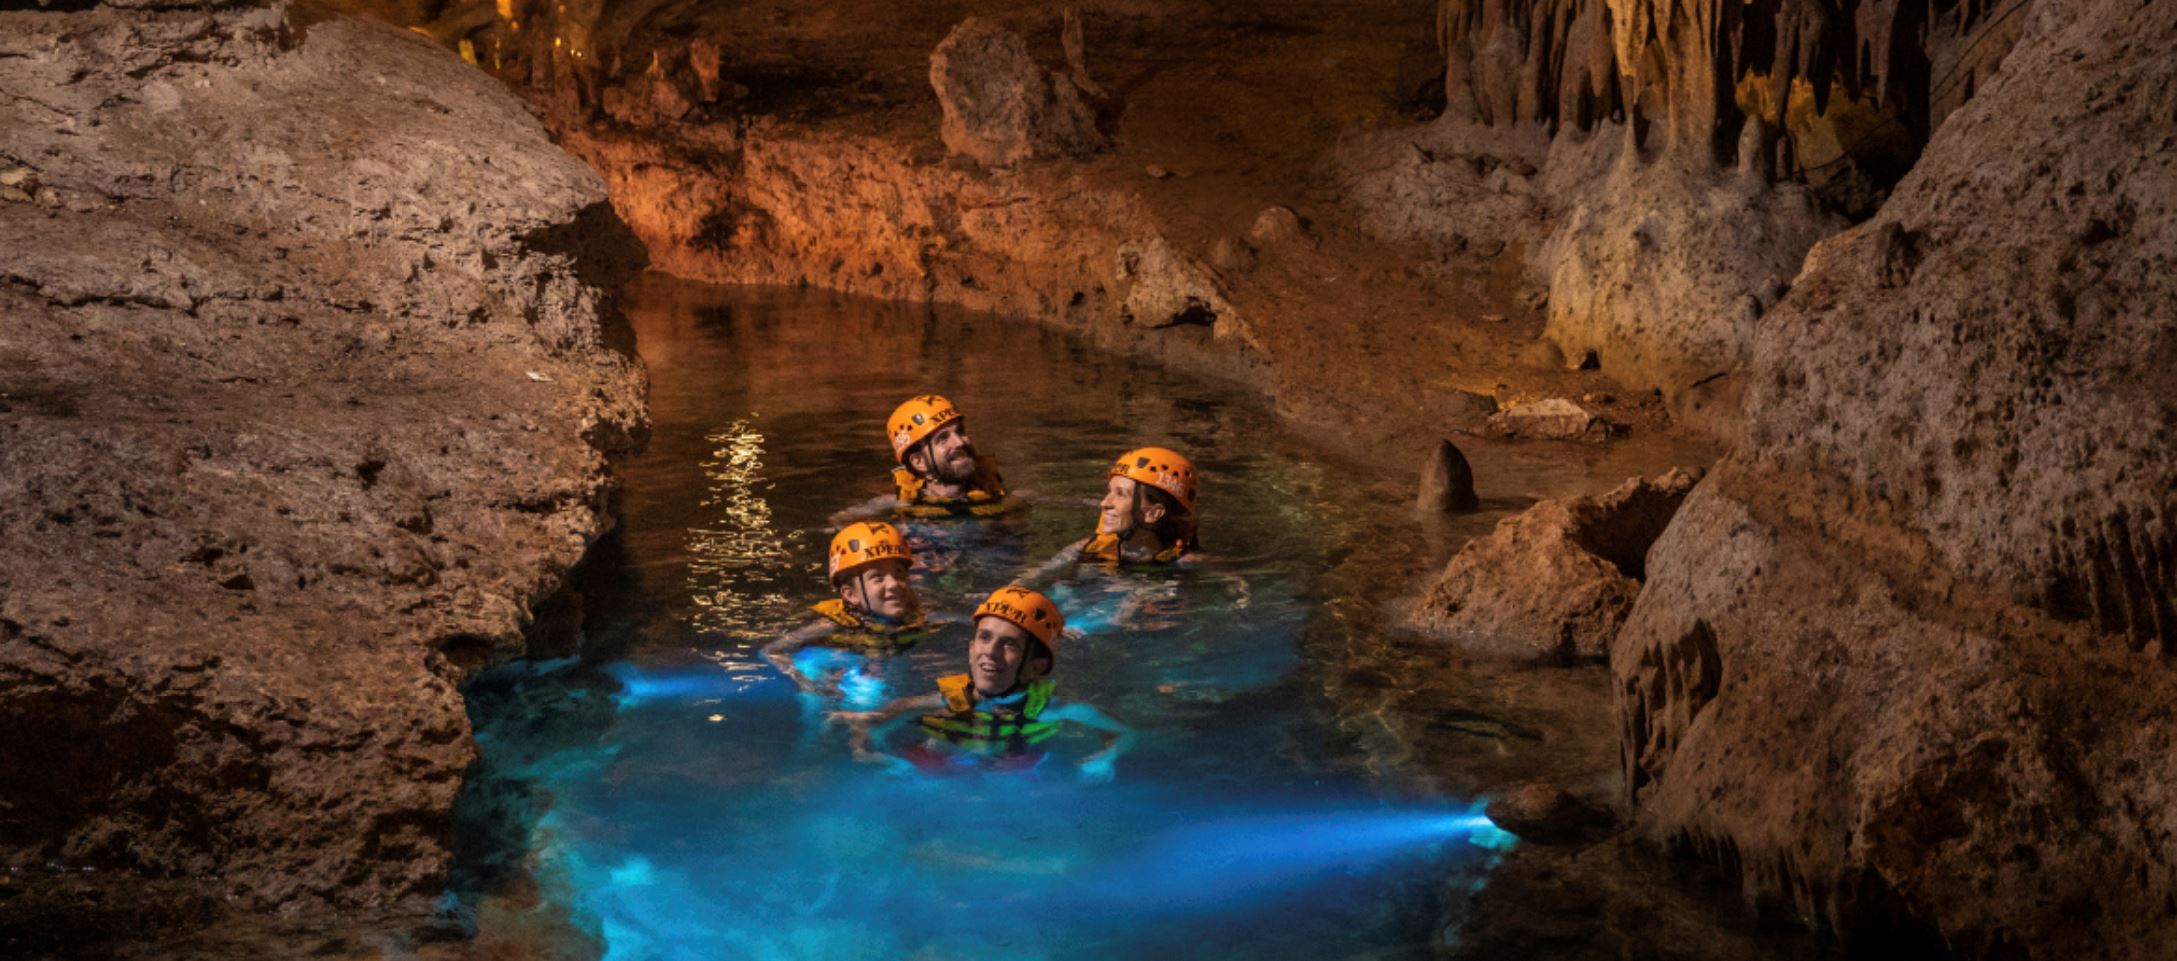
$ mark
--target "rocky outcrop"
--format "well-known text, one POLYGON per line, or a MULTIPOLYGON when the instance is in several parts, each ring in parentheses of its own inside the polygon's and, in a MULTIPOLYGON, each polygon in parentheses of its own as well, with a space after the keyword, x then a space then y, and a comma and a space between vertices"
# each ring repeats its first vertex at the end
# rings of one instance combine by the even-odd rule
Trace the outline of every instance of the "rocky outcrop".
POLYGON ((1706 857, 1738 877, 1756 904, 1876 939, 1902 922, 1934 930, 1958 956, 2160 958, 2177 932, 2177 762, 2171 597, 2177 593, 2177 463, 2168 455, 2177 432, 2177 320, 2168 265, 2177 253, 2177 162, 2169 131, 2177 80, 2177 4, 2044 0, 2024 15, 2024 37, 1973 102, 1954 112, 1875 220, 1823 244, 1753 344, 1747 444, 1694 493, 1650 556, 1650 580, 1613 650, 1628 791, 1646 833, 1706 857))
POLYGON ((931 53, 929 74, 943 114, 941 136, 949 151, 987 166, 1003 166, 1030 159, 1076 156, 1096 151, 1105 142, 1095 126, 1095 118, 1070 79, 1035 62, 1021 36, 981 18, 970 17, 959 23, 931 53))
MULTIPOLYGON (((41 932, 65 926, 39 888, 108 883, 114 895, 83 908, 126 918, 159 892, 183 888, 210 904, 297 912, 328 904, 379 911, 438 893, 447 866, 450 805, 474 753, 457 684, 477 666, 520 652, 556 609, 564 574, 609 524, 606 452, 637 444, 644 431, 640 369, 602 344, 611 287, 640 264, 595 175, 553 146, 515 97, 424 39, 393 28, 289 7, 165 2, 0 15, 0 168, 20 189, 0 206, 0 540, 0 754, 0 855, 20 896, 0 901, 0 933, 11 948, 37 951, 41 932)), ((100 935, 145 934, 132 923, 75 920, 100 935)))
POLYGON ((1732 408, 1755 329, 1784 294, 1813 244, 1872 212, 1936 129, 1998 67, 2016 36, 2018 5, 1884 2, 1860 4, 1848 12, 1808 0, 1721 4, 1654 0, 1444 0, 1439 7, 1439 40, 1446 54, 1446 109, 1432 128, 1371 136, 1342 152, 1344 196, 1381 235, 1455 249, 1508 247, 1526 257, 1533 281, 1547 288, 1545 335, 1571 357, 1592 353, 1613 379, 1628 387, 1662 390, 1680 419, 1728 437, 1737 430, 1732 408))
POLYGON ((1564 659, 1604 656, 1640 591, 1647 553, 1698 478, 1693 472, 1674 470, 1653 480, 1633 479, 1603 495, 1547 501, 1502 521, 1490 535, 1471 542, 1450 560, 1427 594, 1408 615, 1409 626, 1476 651, 1564 659))

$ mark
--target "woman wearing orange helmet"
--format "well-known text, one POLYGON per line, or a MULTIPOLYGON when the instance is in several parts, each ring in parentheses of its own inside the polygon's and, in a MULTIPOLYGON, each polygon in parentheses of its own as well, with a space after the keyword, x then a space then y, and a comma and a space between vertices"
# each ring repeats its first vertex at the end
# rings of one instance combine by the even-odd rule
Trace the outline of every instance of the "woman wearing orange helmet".
POLYGON ((1104 733, 1105 746, 1079 762, 1083 778, 1098 781, 1110 779, 1116 757, 1132 744, 1132 730, 1091 705, 1056 701, 1051 675, 1064 628, 1063 616, 1047 596, 1024 587, 1010 586, 991 594, 976 610, 966 672, 938 678, 936 692, 897 701, 874 712, 834 715, 853 724, 851 739, 857 760, 888 763, 902 761, 872 748, 894 724, 916 715, 931 744, 920 756, 945 764, 943 750, 971 755, 1022 757, 1051 737, 1068 721, 1104 733))
POLYGON ((920 602, 910 579, 913 557, 901 533, 891 525, 880 522, 864 522, 847 525, 831 541, 827 567, 831 584, 838 596, 811 606, 820 618, 763 648, 763 657, 805 691, 817 692, 825 689, 796 665, 794 656, 805 647, 820 640, 828 646, 852 651, 866 657, 885 656, 903 651, 928 634, 920 602))
POLYGON ((1188 458, 1164 447, 1143 447, 1124 453, 1106 470, 1106 491, 1099 504, 1099 518, 1094 534, 1066 548, 1025 579, 1028 584, 1044 583, 1077 561, 1092 559, 1113 563, 1172 563, 1198 547, 1195 509, 1198 495, 1197 470, 1188 458))
POLYGON ((898 465, 892 470, 896 493, 834 515, 834 523, 857 517, 874 517, 889 512, 905 517, 932 518, 963 516, 987 516, 1007 512, 1019 506, 1018 499, 1008 497, 995 457, 979 454, 960 414, 950 401, 936 394, 914 396, 898 406, 887 420, 886 435, 898 465))

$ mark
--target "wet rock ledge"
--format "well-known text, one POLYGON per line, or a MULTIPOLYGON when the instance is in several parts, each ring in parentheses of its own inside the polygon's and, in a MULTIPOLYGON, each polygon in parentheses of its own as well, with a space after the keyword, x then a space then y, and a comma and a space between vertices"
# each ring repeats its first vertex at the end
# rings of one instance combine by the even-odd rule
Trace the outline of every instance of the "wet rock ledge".
POLYGON ((369 913, 412 909, 444 884, 451 801, 474 752, 457 684, 478 666, 522 651, 569 570, 610 523, 607 454, 639 445, 646 430, 641 369, 604 345, 612 288, 641 264, 596 175, 561 151, 503 87, 425 40, 393 28, 288 6, 138 0, 0 12, 0 404, 0 806, 0 954, 206 918, 213 903, 294 915, 329 907, 369 913))

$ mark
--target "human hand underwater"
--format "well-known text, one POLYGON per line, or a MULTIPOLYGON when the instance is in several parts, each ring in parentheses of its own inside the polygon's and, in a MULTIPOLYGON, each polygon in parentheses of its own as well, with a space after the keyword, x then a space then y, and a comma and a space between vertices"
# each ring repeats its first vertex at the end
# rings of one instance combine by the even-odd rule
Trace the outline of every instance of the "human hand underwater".
POLYGON ((1104 755, 1097 755, 1083 759, 1078 766, 1078 776, 1084 783, 1095 784, 1108 784, 1115 778, 1115 763, 1112 757, 1104 755))

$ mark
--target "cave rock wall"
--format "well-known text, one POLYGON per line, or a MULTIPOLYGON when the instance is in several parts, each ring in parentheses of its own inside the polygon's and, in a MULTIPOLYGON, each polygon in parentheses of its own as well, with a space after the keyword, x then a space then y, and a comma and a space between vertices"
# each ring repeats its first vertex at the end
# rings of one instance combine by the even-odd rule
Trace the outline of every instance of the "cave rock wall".
POLYGON ((522 651, 565 573, 609 525, 606 453, 638 444, 645 430, 640 368, 603 345, 612 288, 641 263, 594 173, 555 147, 516 97, 423 38, 389 27, 295 7, 170 2, 0 14, 0 339, 0 678, 0 864, 15 872, 0 924, 10 946, 35 950, 43 937, 113 937, 227 906, 295 912, 327 905, 377 911, 436 897, 447 873, 450 805, 474 753, 457 684, 476 667, 522 651), (74 893, 104 883, 110 897, 74 893))
MULTIPOLYGON (((1529 246, 1534 273, 1549 289, 1546 333, 1572 358, 1594 351, 1605 369, 1626 385, 1661 390, 1675 400, 1743 366, 1755 328, 1786 290, 1812 244, 1871 212, 1890 186, 1913 164, 1931 132, 1996 70, 2016 36, 2024 1, 1995 9, 1984 3, 1872 1, 1841 5, 1795 0, 1719 3, 1702 0, 1447 0, 1439 6, 1439 40, 1446 55, 1446 109, 1435 138, 1476 149, 1529 153, 1527 129, 1553 138, 1532 192, 1551 199, 1548 240, 1529 246)), ((1438 219, 1465 222, 1463 199, 1438 219)))
POLYGON ((1748 441, 1696 490, 1649 558, 1650 579, 1613 651, 1628 789, 1644 830, 1736 873, 1756 903, 1879 939, 1902 925, 1932 934, 1961 957, 2163 957, 2177 930, 2177 718, 2173 720, 2177 513, 2177 326, 2170 267, 2177 250, 2177 2, 2041 0, 2001 70, 1947 121, 1875 219, 1815 247, 1791 293, 1754 335, 1748 382, 1748 441))

